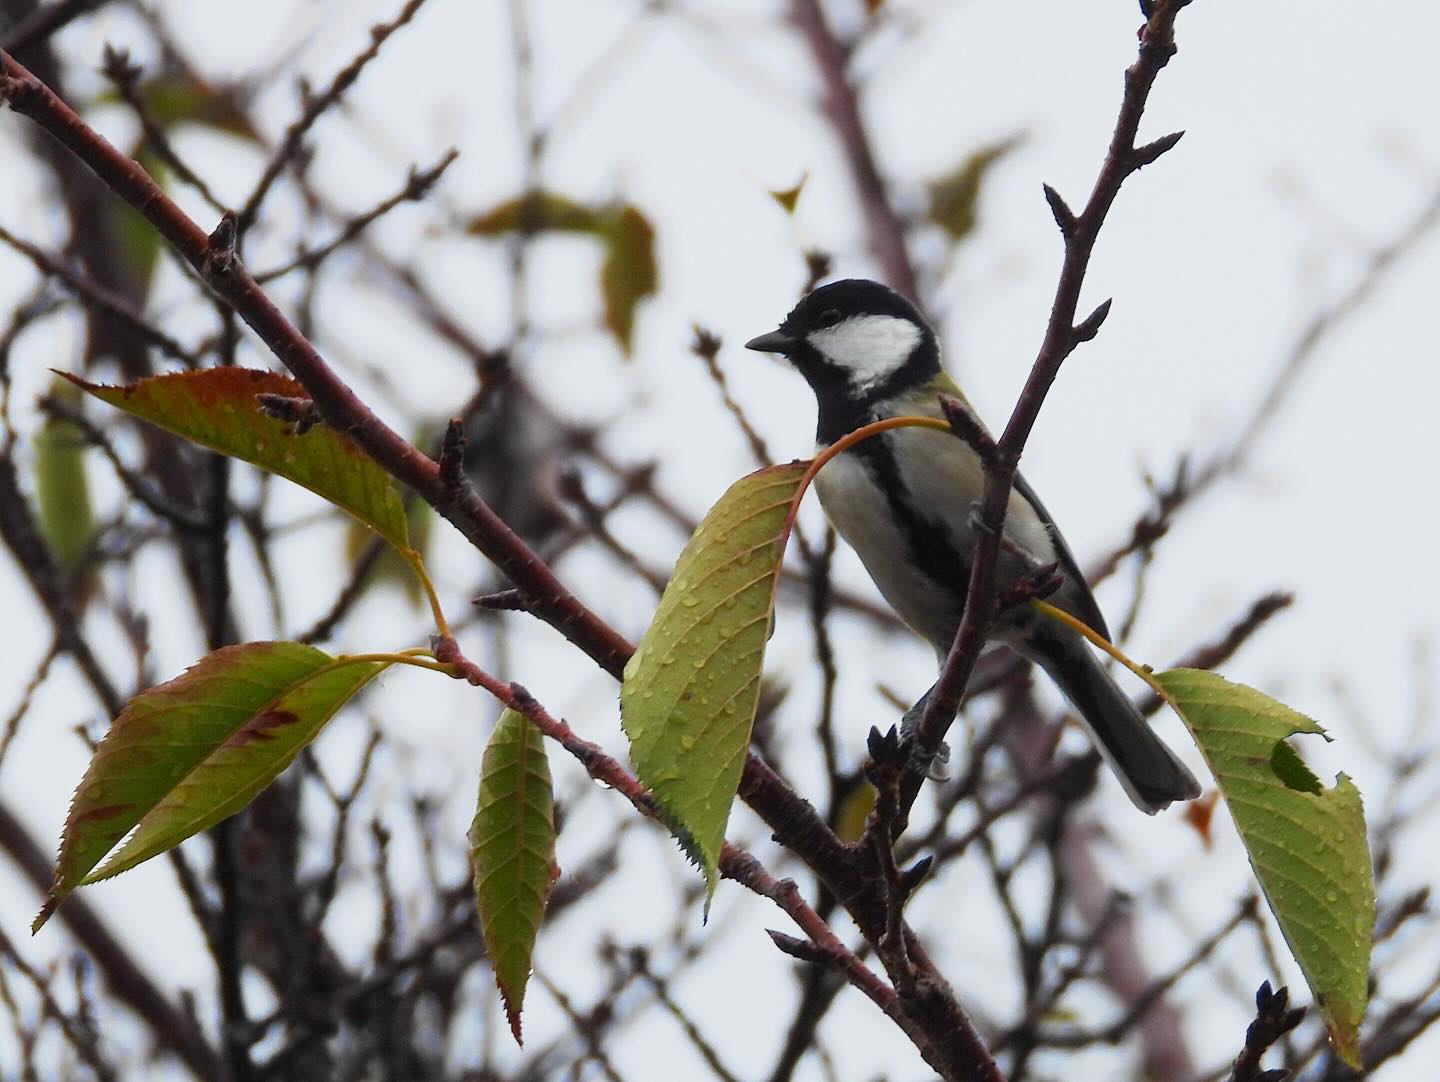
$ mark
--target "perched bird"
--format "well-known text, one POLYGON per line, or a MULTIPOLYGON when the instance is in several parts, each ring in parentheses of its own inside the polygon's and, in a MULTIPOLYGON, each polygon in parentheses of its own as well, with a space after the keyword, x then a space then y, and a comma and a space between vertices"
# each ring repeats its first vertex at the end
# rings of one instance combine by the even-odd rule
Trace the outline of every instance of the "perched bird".
MULTIPOLYGON (((884 432, 835 457, 814 479, 822 507, 839 534, 853 547, 884 597, 904 621, 934 647, 943 665, 960 621, 976 539, 971 507, 981 498, 985 477, 978 453, 962 439, 930 429, 910 427, 884 432)), ((749 349, 784 355, 808 381, 818 402, 817 443, 823 448, 865 424, 884 418, 911 415, 943 417, 939 396, 950 396, 969 408, 956 384, 942 369, 936 336, 913 305, 891 289, 869 280, 844 280, 818 287, 799 302, 776 330, 748 341, 749 349)), ((1200 794, 1196 779, 1155 734, 1078 633, 1024 606, 999 615, 989 634, 1045 669, 1077 710, 1135 804, 1149 814, 1200 794)), ((1058 564, 1065 582, 1048 600, 1108 639, 1106 624, 1069 548, 1030 486, 1017 474, 1007 509, 998 573, 1002 585, 1045 565, 1058 564)))

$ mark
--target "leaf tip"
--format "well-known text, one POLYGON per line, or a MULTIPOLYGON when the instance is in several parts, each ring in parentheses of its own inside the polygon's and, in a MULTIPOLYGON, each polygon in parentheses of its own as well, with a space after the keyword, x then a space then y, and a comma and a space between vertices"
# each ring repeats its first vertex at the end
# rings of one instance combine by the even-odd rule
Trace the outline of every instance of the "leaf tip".
MULTIPOLYGON (((1363 1066, 1359 1043, 1358 1023, 1327 1018, 1328 1035, 1335 1052, 1347 1066, 1356 1071, 1363 1071, 1363 1066)), ((1317 995, 1317 1002, 1323 1013, 1325 1009, 1324 998, 1317 995)))
POLYGON ((64 895, 58 894, 52 891, 46 898, 41 908, 32 922, 30 929, 32 936, 37 934, 55 912, 63 899, 64 895))
POLYGON ((95 384, 75 374, 55 368, 49 369, 53 374, 62 378, 72 384, 87 392, 93 393, 100 389, 100 385, 95 384))
POLYGON ((717 884, 717 877, 712 868, 701 868, 705 878, 705 891, 702 909, 702 926, 707 926, 717 884))
POLYGON ((794 186, 786 189, 770 190, 768 194, 787 214, 793 216, 795 213, 798 200, 808 180, 808 170, 794 186))
POLYGON ((523 1049, 522 1019, 521 1010, 519 1004, 511 1005, 509 998, 502 985, 501 993, 506 1002, 505 1010, 511 1034, 518 1048, 523 1049))

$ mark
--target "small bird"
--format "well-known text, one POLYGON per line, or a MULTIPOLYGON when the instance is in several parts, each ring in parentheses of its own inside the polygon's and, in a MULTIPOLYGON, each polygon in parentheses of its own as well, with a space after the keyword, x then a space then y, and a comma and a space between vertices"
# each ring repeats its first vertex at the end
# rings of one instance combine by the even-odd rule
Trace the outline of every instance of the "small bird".
MULTIPOLYGON (((971 510, 982 494, 986 475, 977 452, 963 439, 930 429, 910 427, 888 431, 864 441, 828 462, 814 479, 822 507, 839 534, 855 550, 885 599, 908 625, 933 646, 943 665, 960 622, 977 535, 971 510)), ((809 382, 818 402, 817 444, 822 448, 872 421, 899 416, 943 417, 940 396, 951 397, 970 409, 958 387, 942 369, 936 335, 912 304, 890 288, 870 280, 851 279, 820 286, 802 299, 775 330, 746 342, 748 349, 784 355, 809 382)), ((1046 670, 1076 709, 1135 804, 1148 814, 1200 794, 1195 778, 1153 731, 1078 633, 1023 606, 999 616, 989 634, 1046 670)), ((1009 500, 997 576, 1002 586, 1046 565, 1058 565, 1065 582, 1048 600, 1108 639, 1104 618, 1068 546, 1030 486, 1017 474, 1009 500)), ((924 698, 906 716, 917 719, 924 698)))

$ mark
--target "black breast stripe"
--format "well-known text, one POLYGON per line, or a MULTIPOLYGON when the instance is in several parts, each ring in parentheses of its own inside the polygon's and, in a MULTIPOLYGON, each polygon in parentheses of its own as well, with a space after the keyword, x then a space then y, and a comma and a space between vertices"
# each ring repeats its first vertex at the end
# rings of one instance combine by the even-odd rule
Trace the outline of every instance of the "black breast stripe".
MULTIPOLYGON (((827 446, 875 419, 867 403, 836 394, 819 396, 818 405, 816 441, 818 446, 827 446)), ((861 447, 868 446, 876 440, 862 441, 861 447)))
POLYGON ((951 594, 957 606, 962 605, 969 578, 968 562, 954 546, 945 530, 932 520, 926 521, 919 515, 912 495, 903 481, 888 432, 861 442, 848 452, 859 455, 865 467, 885 494, 893 517, 907 543, 916 566, 940 588, 951 594))

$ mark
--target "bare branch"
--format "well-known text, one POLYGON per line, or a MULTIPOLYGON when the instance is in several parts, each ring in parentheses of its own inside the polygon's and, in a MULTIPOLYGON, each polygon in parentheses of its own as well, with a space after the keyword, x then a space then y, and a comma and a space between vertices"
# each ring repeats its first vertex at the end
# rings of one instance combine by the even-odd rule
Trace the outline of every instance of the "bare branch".
MULTIPOLYGON (((1100 229, 1125 179, 1134 171, 1135 137, 1153 82, 1174 53, 1174 22, 1181 5, 1177 0, 1158 0, 1141 34, 1139 56, 1126 72, 1125 88, 1115 129, 1089 199, 1065 240, 1063 262, 1044 338, 1026 383, 997 446, 997 454, 988 471, 980 518, 984 525, 972 561, 963 618, 948 657, 918 725, 916 736, 923 760, 936 753, 953 719, 983 644, 996 604, 995 572, 1010 492, 1023 447, 1062 363, 1078 344, 1075 315, 1089 262, 1100 229)), ((924 773, 912 772, 902 793, 906 809, 918 793, 924 773)), ((1097 330, 1109 306, 1103 304, 1078 330, 1083 332, 1092 320, 1097 330)))

